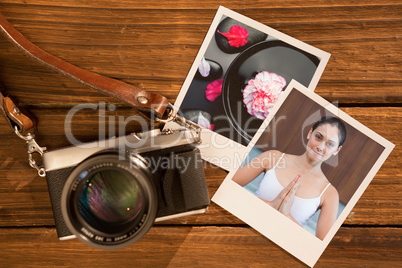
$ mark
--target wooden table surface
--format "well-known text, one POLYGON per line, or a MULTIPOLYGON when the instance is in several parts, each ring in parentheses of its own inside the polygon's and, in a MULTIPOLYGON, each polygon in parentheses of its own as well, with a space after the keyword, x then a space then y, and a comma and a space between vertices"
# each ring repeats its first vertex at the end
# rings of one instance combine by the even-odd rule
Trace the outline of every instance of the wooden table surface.
MULTIPOLYGON (((0 11, 18 30, 39 47, 79 67, 139 86, 151 92, 162 93, 173 103, 220 4, 332 54, 315 92, 331 102, 338 102, 341 109, 396 145, 393 151, 317 263, 315 267, 402 267, 402 219, 401 152, 402 42, 402 5, 400 0, 355 1, 291 0, 276 1, 272 0, 242 1, 238 0, 206 1, 179 0, 169 1, 152 0, 146 1, 112 0, 85 1, 79 0, 28 0, 0 0, 0 11)), ((167 267, 304 267, 302 263, 213 202, 206 214, 157 223, 142 240, 124 249, 111 251, 93 249, 76 240, 60 242, 57 238, 46 181, 28 166, 24 142, 11 133, 4 119, 0 117, 0 267, 167 267)), ((71 107, 84 102, 116 104, 119 108, 106 116, 130 115, 134 113, 127 105, 77 83, 44 67, 25 56, 0 35, 0 80, 10 93, 18 98, 20 104, 30 109, 38 119, 38 142, 52 150, 69 144, 64 132, 64 118, 71 107)), ((76 115, 72 132, 82 141, 92 141, 98 137, 98 120, 97 111, 90 110, 76 115)), ((210 197, 214 194, 227 174, 224 170, 207 164, 205 170, 210 197)))

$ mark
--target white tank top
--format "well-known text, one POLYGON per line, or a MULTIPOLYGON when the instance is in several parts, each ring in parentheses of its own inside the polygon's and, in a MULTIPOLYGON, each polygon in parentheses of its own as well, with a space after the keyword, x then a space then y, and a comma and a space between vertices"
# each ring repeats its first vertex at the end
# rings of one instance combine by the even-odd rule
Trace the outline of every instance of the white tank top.
MULTIPOLYGON (((290 212, 291 214, 301 226, 304 226, 315 213, 320 205, 320 199, 322 195, 330 185, 330 182, 321 193, 318 197, 312 198, 302 198, 295 196, 290 212)), ((283 157, 285 153, 283 153, 279 160, 273 168, 266 172, 255 194, 259 197, 268 201, 274 200, 277 196, 284 188, 279 182, 276 175, 275 169, 279 162, 283 157)))

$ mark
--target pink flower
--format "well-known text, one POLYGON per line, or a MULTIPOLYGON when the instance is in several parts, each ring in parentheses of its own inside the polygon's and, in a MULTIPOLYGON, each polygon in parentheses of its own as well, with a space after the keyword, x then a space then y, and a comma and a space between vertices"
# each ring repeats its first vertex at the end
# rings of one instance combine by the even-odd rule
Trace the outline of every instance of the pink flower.
POLYGON ((247 44, 247 40, 246 40, 249 35, 247 29, 244 28, 238 25, 233 25, 229 30, 229 32, 225 33, 223 33, 218 30, 218 34, 219 33, 225 36, 229 40, 229 44, 230 46, 238 48, 247 44))
POLYGON ((221 95, 222 89, 223 79, 218 79, 211 82, 207 85, 206 93, 206 97, 209 101, 213 102, 217 97, 221 95))
POLYGON ((264 71, 257 74, 254 79, 249 80, 248 84, 245 88, 243 92, 243 101, 247 108, 248 113, 260 119, 265 119, 268 115, 271 110, 278 99, 282 91, 286 84, 286 80, 282 77, 274 73, 264 71))

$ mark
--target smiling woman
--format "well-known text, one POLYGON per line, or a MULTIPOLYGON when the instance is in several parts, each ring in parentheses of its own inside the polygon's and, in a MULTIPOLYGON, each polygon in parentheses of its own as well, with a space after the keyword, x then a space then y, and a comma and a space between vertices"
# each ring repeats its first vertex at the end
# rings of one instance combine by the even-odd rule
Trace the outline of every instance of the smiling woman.
POLYGON ((340 150, 346 138, 346 129, 342 121, 335 117, 323 117, 313 125, 307 137, 308 141, 307 150, 313 157, 323 161, 327 160, 331 155, 336 155, 340 150))
POLYGON ((321 165, 332 156, 337 154, 341 149, 346 137, 346 130, 342 121, 335 117, 323 117, 314 124, 308 132, 307 139, 306 149, 303 154, 299 155, 286 154, 276 150, 270 150, 261 154, 248 163, 242 166, 236 173, 232 180, 243 186, 245 186, 255 179, 260 173, 264 172, 265 174, 255 193, 261 199, 298 224, 304 226, 317 211, 319 209, 322 209, 317 223, 316 234, 318 238, 323 239, 330 229, 335 221, 338 213, 339 196, 337 191, 328 180, 322 170, 321 165))

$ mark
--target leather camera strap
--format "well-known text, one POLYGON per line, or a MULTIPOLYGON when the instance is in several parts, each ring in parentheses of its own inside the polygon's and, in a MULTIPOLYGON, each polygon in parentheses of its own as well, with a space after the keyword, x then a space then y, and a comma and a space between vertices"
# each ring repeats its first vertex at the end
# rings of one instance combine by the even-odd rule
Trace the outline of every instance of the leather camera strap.
POLYGON ((16 126, 18 128, 17 130, 22 133, 31 129, 36 126, 36 122, 35 118, 22 108, 17 105, 10 97, 2 85, 0 83, 0 109, 7 121, 13 131, 14 131, 16 126))
MULTIPOLYGON (((151 93, 134 86, 121 81, 117 80, 84 70, 65 61, 41 49, 32 43, 27 39, 18 31, 0 14, 0 28, 7 38, 27 55, 42 64, 76 81, 112 96, 134 107, 140 111, 153 113, 158 118, 162 118, 169 104, 168 100, 162 95, 151 93)), ((18 108, 14 109, 16 106, 6 94, 1 94, 0 105, 1 109, 11 124, 16 124, 22 130, 27 130, 34 126, 34 121, 28 116, 21 113, 22 109, 18 108), (21 116, 14 112, 20 110, 21 116)))

